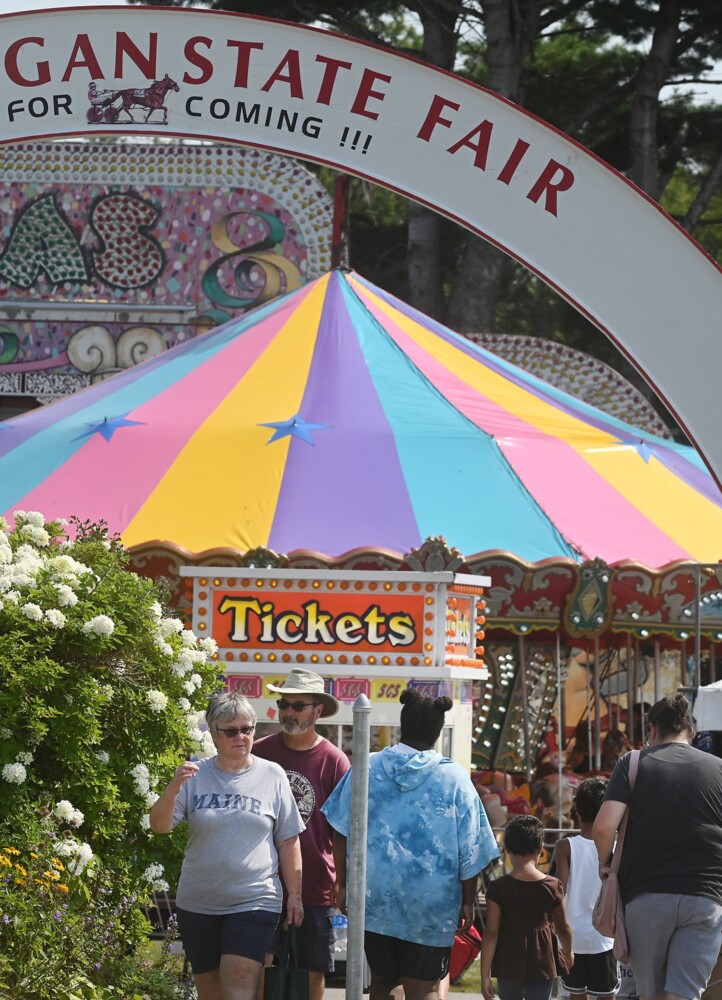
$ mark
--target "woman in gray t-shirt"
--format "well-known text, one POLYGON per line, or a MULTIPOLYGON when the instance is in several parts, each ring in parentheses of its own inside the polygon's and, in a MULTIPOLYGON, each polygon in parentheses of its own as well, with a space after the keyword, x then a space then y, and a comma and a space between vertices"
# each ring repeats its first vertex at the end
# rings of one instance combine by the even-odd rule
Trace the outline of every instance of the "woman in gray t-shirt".
POLYGON ((234 692, 224 692, 212 699, 205 716, 218 754, 200 762, 184 761, 150 812, 151 829, 156 833, 167 833, 184 820, 188 825, 188 839, 176 896, 179 932, 194 975, 199 1000, 210 1000, 227 995, 247 1000, 254 1000, 265 957, 281 914, 283 897, 280 874, 289 891, 285 921, 299 926, 304 918, 301 897, 301 858, 298 834, 305 829, 284 771, 279 765, 254 757, 251 752, 256 720, 255 710, 244 697, 234 692))

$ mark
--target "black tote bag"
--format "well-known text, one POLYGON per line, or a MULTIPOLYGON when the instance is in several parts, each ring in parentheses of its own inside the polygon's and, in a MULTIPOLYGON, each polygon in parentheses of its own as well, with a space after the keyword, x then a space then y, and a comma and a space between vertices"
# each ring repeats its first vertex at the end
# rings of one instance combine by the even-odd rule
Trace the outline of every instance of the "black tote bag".
POLYGON ((308 970, 299 968, 298 961, 298 932, 295 925, 290 925, 283 934, 282 952, 278 964, 265 969, 264 990, 264 1000, 309 1000, 309 981, 308 970))

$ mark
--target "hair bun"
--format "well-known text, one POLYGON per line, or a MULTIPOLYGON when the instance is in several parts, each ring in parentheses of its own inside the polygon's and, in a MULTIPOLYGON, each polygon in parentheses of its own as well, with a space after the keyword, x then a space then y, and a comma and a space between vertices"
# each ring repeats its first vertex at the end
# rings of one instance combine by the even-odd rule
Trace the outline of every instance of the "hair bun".
POLYGON ((682 693, 678 693, 673 700, 681 716, 683 717, 687 715, 689 710, 689 702, 686 696, 682 693))
POLYGON ((434 703, 434 707, 439 711, 445 713, 449 711, 453 707, 453 703, 451 699, 447 696, 443 696, 436 699, 434 703))
POLYGON ((402 691, 399 697, 399 700, 402 705, 411 704, 420 700, 421 696, 418 689, 408 687, 402 691))

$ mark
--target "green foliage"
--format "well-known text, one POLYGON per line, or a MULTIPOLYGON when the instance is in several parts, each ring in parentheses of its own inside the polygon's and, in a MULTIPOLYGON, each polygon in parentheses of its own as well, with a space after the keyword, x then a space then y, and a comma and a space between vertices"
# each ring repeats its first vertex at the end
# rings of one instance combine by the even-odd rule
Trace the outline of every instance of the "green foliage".
POLYGON ((264 0, 128 0, 132 4, 171 7, 205 6, 215 10, 254 15, 262 15, 300 23, 327 22, 348 33, 369 37, 375 20, 389 13, 403 12, 404 5, 384 0, 367 0, 362 4, 349 0, 278 0, 271 11, 264 0))
POLYGON ((632 97, 632 84, 639 71, 641 59, 640 54, 618 44, 610 44, 607 38, 599 33, 576 33, 570 25, 569 32, 562 31, 538 42, 524 75, 525 107, 575 138, 619 169, 629 167, 629 148, 628 128, 632 97))
POLYGON ((498 310, 498 331, 544 338, 589 351, 593 342, 595 349, 592 353, 610 363, 615 361, 613 345, 590 323, 543 282, 522 268, 516 267, 510 271, 503 301, 498 310))
POLYGON ((694 146, 694 156, 685 148, 673 170, 661 198, 661 204, 672 217, 687 227, 704 248, 718 261, 722 260, 722 195, 718 181, 713 187, 698 221, 691 225, 686 219, 699 194, 700 188, 708 175, 714 176, 719 169, 719 156, 718 139, 722 122, 722 110, 719 106, 699 104, 685 117, 683 125, 685 137, 689 136, 689 145, 694 146))
POLYGON ((35 849, 17 848, 8 842, 0 846, 0 909, 2 913, 0 963, 0 998, 53 998, 59 1000, 81 997, 96 1000, 133 996, 140 987, 156 1000, 182 996, 183 985, 177 971, 171 967, 169 941, 158 961, 151 962, 137 957, 139 945, 145 938, 149 926, 134 891, 138 876, 131 868, 115 865, 111 868, 94 860, 87 869, 57 847, 63 848, 62 823, 50 815, 39 820, 29 815, 19 841, 32 842, 35 849))
POLYGON ((354 268, 366 278, 388 289, 403 298, 408 297, 407 256, 407 200, 393 192, 369 184, 358 179, 351 179, 349 191, 349 249, 354 268))
POLYGON ((132 958, 149 931, 142 907, 154 888, 164 888, 176 878, 183 842, 174 837, 157 841, 149 832, 147 812, 178 763, 189 755, 210 753, 207 735, 199 727, 199 713, 219 684, 212 658, 216 646, 212 639, 198 640, 179 620, 164 614, 152 582, 127 570, 125 552, 117 539, 109 537, 103 525, 75 524, 76 541, 69 541, 60 522, 46 524, 41 514, 16 512, 14 531, 0 521, 0 857, 0 996, 39 1000, 133 996, 131 977, 147 978, 150 972, 132 958))

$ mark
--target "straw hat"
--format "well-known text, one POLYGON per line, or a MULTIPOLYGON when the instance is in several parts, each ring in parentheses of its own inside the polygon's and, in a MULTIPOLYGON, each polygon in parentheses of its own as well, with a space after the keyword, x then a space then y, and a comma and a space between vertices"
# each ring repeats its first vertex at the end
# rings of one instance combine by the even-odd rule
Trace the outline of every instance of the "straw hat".
POLYGON ((282 686, 267 685, 268 690, 284 696, 295 695, 313 695, 323 706, 321 714, 322 718, 328 717, 336 713, 341 708, 337 699, 325 691, 323 677, 311 671, 299 668, 294 668, 282 686))

